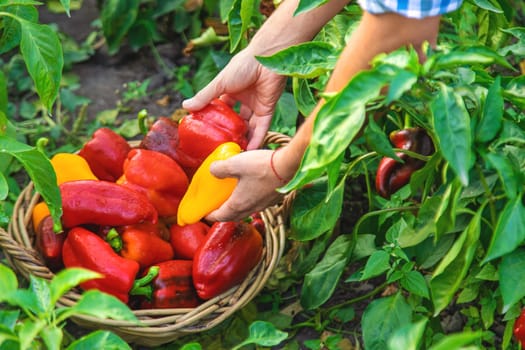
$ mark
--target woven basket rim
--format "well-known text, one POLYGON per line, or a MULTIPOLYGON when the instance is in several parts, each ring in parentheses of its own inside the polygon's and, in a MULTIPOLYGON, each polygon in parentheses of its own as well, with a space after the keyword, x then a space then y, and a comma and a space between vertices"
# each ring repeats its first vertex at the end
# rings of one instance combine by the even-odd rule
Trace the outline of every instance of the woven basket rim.
MULTIPOLYGON (((172 341, 184 335, 208 330, 218 325, 254 298, 264 286, 283 254, 285 243, 285 221, 294 193, 284 196, 280 204, 265 209, 260 212, 266 228, 262 260, 241 284, 232 288, 228 291, 191 309, 148 309, 132 310, 141 323, 139 324, 127 321, 120 321, 109 319, 100 319, 89 316, 77 316, 71 319, 80 326, 86 328, 111 330, 128 342, 148 346, 158 346, 172 341)), ((49 280, 56 275, 47 267, 34 247, 34 236, 31 217, 33 207, 40 201, 40 196, 35 190, 31 181, 21 192, 14 205, 13 214, 6 231, 0 228, 0 246, 3 250, 8 264, 26 279, 33 275, 49 280)), ((59 299, 57 306, 73 306, 81 296, 81 291, 76 287, 59 299)), ((289 142, 289 136, 275 132, 267 132, 264 145, 275 144, 282 146, 289 142)), ((132 146, 136 145, 137 141, 129 141, 132 146)))

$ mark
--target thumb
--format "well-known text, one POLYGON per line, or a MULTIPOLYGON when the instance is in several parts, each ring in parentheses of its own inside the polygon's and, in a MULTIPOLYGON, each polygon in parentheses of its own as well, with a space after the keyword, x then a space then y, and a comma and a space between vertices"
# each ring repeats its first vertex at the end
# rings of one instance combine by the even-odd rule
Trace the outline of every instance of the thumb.
POLYGON ((231 178, 235 177, 235 176, 231 170, 232 168, 231 163, 232 163, 231 159, 225 159, 227 160, 222 160, 214 161, 210 166, 210 170, 211 174, 218 178, 222 179, 223 178, 231 178))
POLYGON ((222 91, 219 89, 219 85, 216 79, 212 80, 209 84, 197 93, 196 95, 189 99, 184 100, 182 103, 182 107, 190 111, 197 111, 203 108, 211 102, 215 98, 221 95, 222 91))

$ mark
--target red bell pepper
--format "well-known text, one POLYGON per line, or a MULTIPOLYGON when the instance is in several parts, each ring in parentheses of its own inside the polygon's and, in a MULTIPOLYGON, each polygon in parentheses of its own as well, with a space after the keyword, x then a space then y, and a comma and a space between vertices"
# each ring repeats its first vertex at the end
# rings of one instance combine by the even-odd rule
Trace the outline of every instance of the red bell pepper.
POLYGON ((204 243, 207 233, 210 228, 206 223, 199 221, 199 222, 182 226, 176 224, 170 225, 170 242, 175 254, 175 258, 192 260, 197 249, 204 243))
POLYGON ((198 168, 205 158, 215 150, 220 145, 227 142, 235 142, 245 151, 248 142, 247 137, 248 128, 246 122, 232 109, 225 103, 218 99, 214 99, 210 104, 198 111, 192 113, 183 117, 180 122, 178 128, 179 143, 177 149, 177 156, 180 164, 191 172, 198 168))
POLYGON ((108 128, 98 128, 93 134, 91 140, 84 144, 78 154, 84 158, 88 163, 92 171, 99 180, 116 181, 123 173, 122 167, 127 155, 131 148, 127 141, 120 135, 108 128))
POLYGON ((188 260, 169 260, 157 264, 151 267, 146 271, 145 276, 136 282, 129 295, 143 296, 147 297, 142 302, 140 307, 144 309, 151 308, 157 309, 162 308, 192 308, 198 306, 200 302, 197 296, 192 280, 192 261, 188 260))
POLYGON ((244 220, 254 226, 259 232, 262 235, 264 235, 266 231, 265 224, 260 213, 258 212, 254 212, 256 213, 253 213, 247 218, 244 220))
MULTIPOLYGON (((408 183, 412 174, 417 170, 424 166, 425 162, 419 159, 413 158, 402 152, 396 152, 396 155, 404 162, 400 162, 390 157, 385 157, 381 159, 376 172, 376 189, 379 194, 385 198, 389 198, 391 194, 395 192, 408 183)), ((434 145, 431 138, 423 128, 407 128, 405 129, 392 132, 389 136, 392 143, 396 148, 407 150, 427 156, 431 155, 434 151, 434 145)))
POLYGON ((187 189, 189 184, 188 177, 182 168, 170 157, 160 152, 143 149, 133 149, 128 155, 123 167, 124 169, 124 178, 121 184, 141 191, 146 194, 150 201, 156 209, 159 215, 163 217, 176 216, 180 201, 187 189))
POLYGON ((170 157, 176 161, 179 162, 177 154, 177 150, 179 142, 178 127, 178 123, 173 119, 166 117, 160 117, 152 124, 147 133, 141 141, 139 148, 160 152, 170 157))
POLYGON ((523 308, 520 314, 516 320, 513 326, 513 332, 514 336, 519 343, 521 344, 522 348, 525 348, 525 308, 523 308))
POLYGON ((62 199, 62 208, 63 210, 62 221, 64 227, 69 228, 84 224, 89 224, 115 226, 120 226, 140 223, 147 221, 156 223, 158 219, 158 213, 147 197, 139 192, 112 182, 93 180, 80 180, 62 183, 59 187, 62 199))
POLYGON ((62 256, 62 248, 65 240, 66 234, 65 232, 54 232, 53 220, 50 214, 40 221, 36 231, 36 246, 47 266, 53 271, 57 271, 63 267, 62 256))
POLYGON ((106 236, 106 240, 118 254, 127 259, 137 261, 142 269, 146 268, 160 262, 173 259, 174 253, 173 249, 170 243, 162 239, 156 235, 133 227, 128 227, 119 234, 116 229, 110 230, 106 236))
POLYGON ((117 254, 109 244, 96 234, 82 227, 75 227, 68 232, 67 237, 64 243, 62 252, 64 264, 66 268, 75 267, 82 267, 100 273, 104 277, 97 279, 90 280, 79 284, 83 290, 96 289, 112 295, 118 298, 126 304, 129 300, 129 293, 135 281, 139 268, 139 262, 124 258, 117 254))
POLYGON ((261 234, 252 225, 245 222, 215 222, 211 227, 207 235, 206 240, 195 253, 193 269, 193 281, 199 297, 203 299, 210 299, 224 292, 240 283, 259 262, 262 256, 263 246, 261 234))

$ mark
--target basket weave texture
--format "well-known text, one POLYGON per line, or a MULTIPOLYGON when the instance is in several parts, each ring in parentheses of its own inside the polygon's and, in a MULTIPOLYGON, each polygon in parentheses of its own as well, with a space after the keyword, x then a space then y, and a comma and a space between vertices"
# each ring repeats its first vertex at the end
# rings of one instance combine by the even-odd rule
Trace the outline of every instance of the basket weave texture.
MULTIPOLYGON (((267 208, 260 213, 266 228, 263 255, 261 261, 241 284, 218 296, 203 303, 196 308, 184 309, 149 309, 133 310, 140 323, 95 318, 90 316, 77 316, 72 319, 76 324, 89 329, 106 329, 114 332, 130 343, 147 346, 156 346, 165 344, 187 334, 201 332, 215 327, 249 302, 261 291, 282 256, 285 242, 285 219, 292 200, 292 194, 284 197, 280 204, 267 208)), ((4 252, 7 261, 12 268, 27 279, 32 275, 51 280, 55 275, 46 265, 35 247, 35 237, 31 217, 33 208, 40 200, 40 195, 34 191, 33 183, 29 183, 22 191, 15 204, 12 217, 7 231, 0 228, 0 247, 4 252)), ((59 300, 57 306, 72 306, 80 299, 82 291, 78 288, 70 291, 59 300)), ((278 133, 270 132, 266 136, 265 145, 274 144, 284 145, 289 142, 289 137, 278 133)))

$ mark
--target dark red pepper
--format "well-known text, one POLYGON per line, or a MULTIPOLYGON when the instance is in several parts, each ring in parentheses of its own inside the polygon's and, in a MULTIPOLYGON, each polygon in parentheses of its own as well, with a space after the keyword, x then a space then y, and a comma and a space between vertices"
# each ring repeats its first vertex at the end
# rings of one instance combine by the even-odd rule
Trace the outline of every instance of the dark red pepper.
POLYGON ((179 162, 177 154, 177 150, 179 142, 178 127, 178 122, 168 117, 159 117, 152 125, 138 147, 141 148, 159 152, 164 154, 179 162))
MULTIPOLYGON (((404 162, 400 162, 392 158, 386 157, 381 159, 376 172, 376 189, 382 197, 389 198, 391 194, 395 192, 408 183, 412 174, 417 170, 423 167, 425 162, 419 159, 414 158, 402 152, 396 152, 396 155, 404 162)), ((389 136, 392 143, 396 148, 407 150, 427 156, 429 156, 435 151, 433 142, 429 135, 426 133, 425 129, 416 127, 417 128, 408 128, 392 132, 389 136)))
POLYGON ((210 104, 198 111, 192 113, 183 117, 180 122, 178 128, 179 143, 177 149, 177 155, 179 162, 183 167, 194 171, 204 160, 211 153, 220 145, 226 142, 235 142, 245 151, 248 142, 247 137, 248 128, 246 122, 230 107, 225 103, 218 99, 214 99, 210 104))
POLYGON ((99 273, 103 276, 102 278, 94 279, 81 283, 80 286, 83 290, 95 289, 105 292, 119 298, 122 302, 127 303, 129 299, 129 292, 133 286, 136 277, 139 270, 139 264, 135 261, 124 258, 117 254, 107 242, 96 234, 82 227, 75 227, 69 231, 63 246, 63 261, 66 268, 75 267, 82 267, 99 273))
POLYGON ((46 264, 52 271, 56 271, 63 267, 62 256, 62 248, 65 240, 66 234, 65 232, 55 232, 54 229, 52 216, 48 215, 40 221, 36 231, 36 246, 46 264))
POLYGON ((193 272, 193 280, 198 296, 202 299, 210 299, 224 292, 242 282, 253 268, 261 261, 263 246, 261 234, 251 224, 244 222, 215 222, 211 227, 204 243, 197 251, 194 257, 193 272))
POLYGON ((78 153, 81 156, 87 161, 92 171, 99 180, 116 181, 123 174, 123 170, 122 166, 131 147, 127 141, 120 135, 108 128, 98 128, 93 134, 91 140, 86 143, 78 153))
POLYGON ((159 215, 163 217, 176 216, 180 201, 184 195, 188 187, 189 183, 188 177, 182 168, 170 157, 162 153, 155 151, 143 149, 132 149, 128 154, 123 166, 124 172, 124 179, 118 182, 125 186, 129 186, 134 189, 143 192, 149 199, 156 209, 159 215))
POLYGON ((154 223, 158 221, 158 214, 152 203, 141 193, 113 182, 93 180, 80 180, 62 183, 59 187, 62 199, 62 207, 63 211, 62 220, 64 227, 69 228, 85 224, 89 224, 113 226, 121 226, 135 224, 148 221, 154 223))
POLYGON ((255 212, 250 215, 245 221, 251 224, 263 235, 264 235, 266 230, 265 228, 265 224, 260 213, 261 212, 255 212))
POLYGON ((149 232, 132 227, 127 227, 122 233, 118 233, 115 229, 109 231, 106 237, 106 241, 112 246, 115 251, 124 258, 133 260, 138 262, 141 269, 149 267, 160 262, 173 259, 174 253, 173 249, 170 243, 162 239, 158 236, 149 232))
POLYGON ((197 296, 192 280, 192 261, 188 260, 169 260, 157 264, 151 267, 146 271, 145 276, 138 281, 131 290, 130 295, 143 296, 147 297, 141 304, 141 308, 145 309, 152 308, 156 309, 163 308, 192 308, 198 306, 200 302, 197 296))
POLYGON ((521 344, 522 348, 525 348, 525 307, 521 312, 519 316, 515 321, 513 331, 514 336, 519 343, 521 344))
POLYGON ((173 248, 176 259, 185 259, 192 260, 197 249, 204 243, 206 235, 210 228, 206 223, 200 221, 193 224, 188 224, 184 226, 180 226, 174 223, 170 228, 170 243, 173 248))

